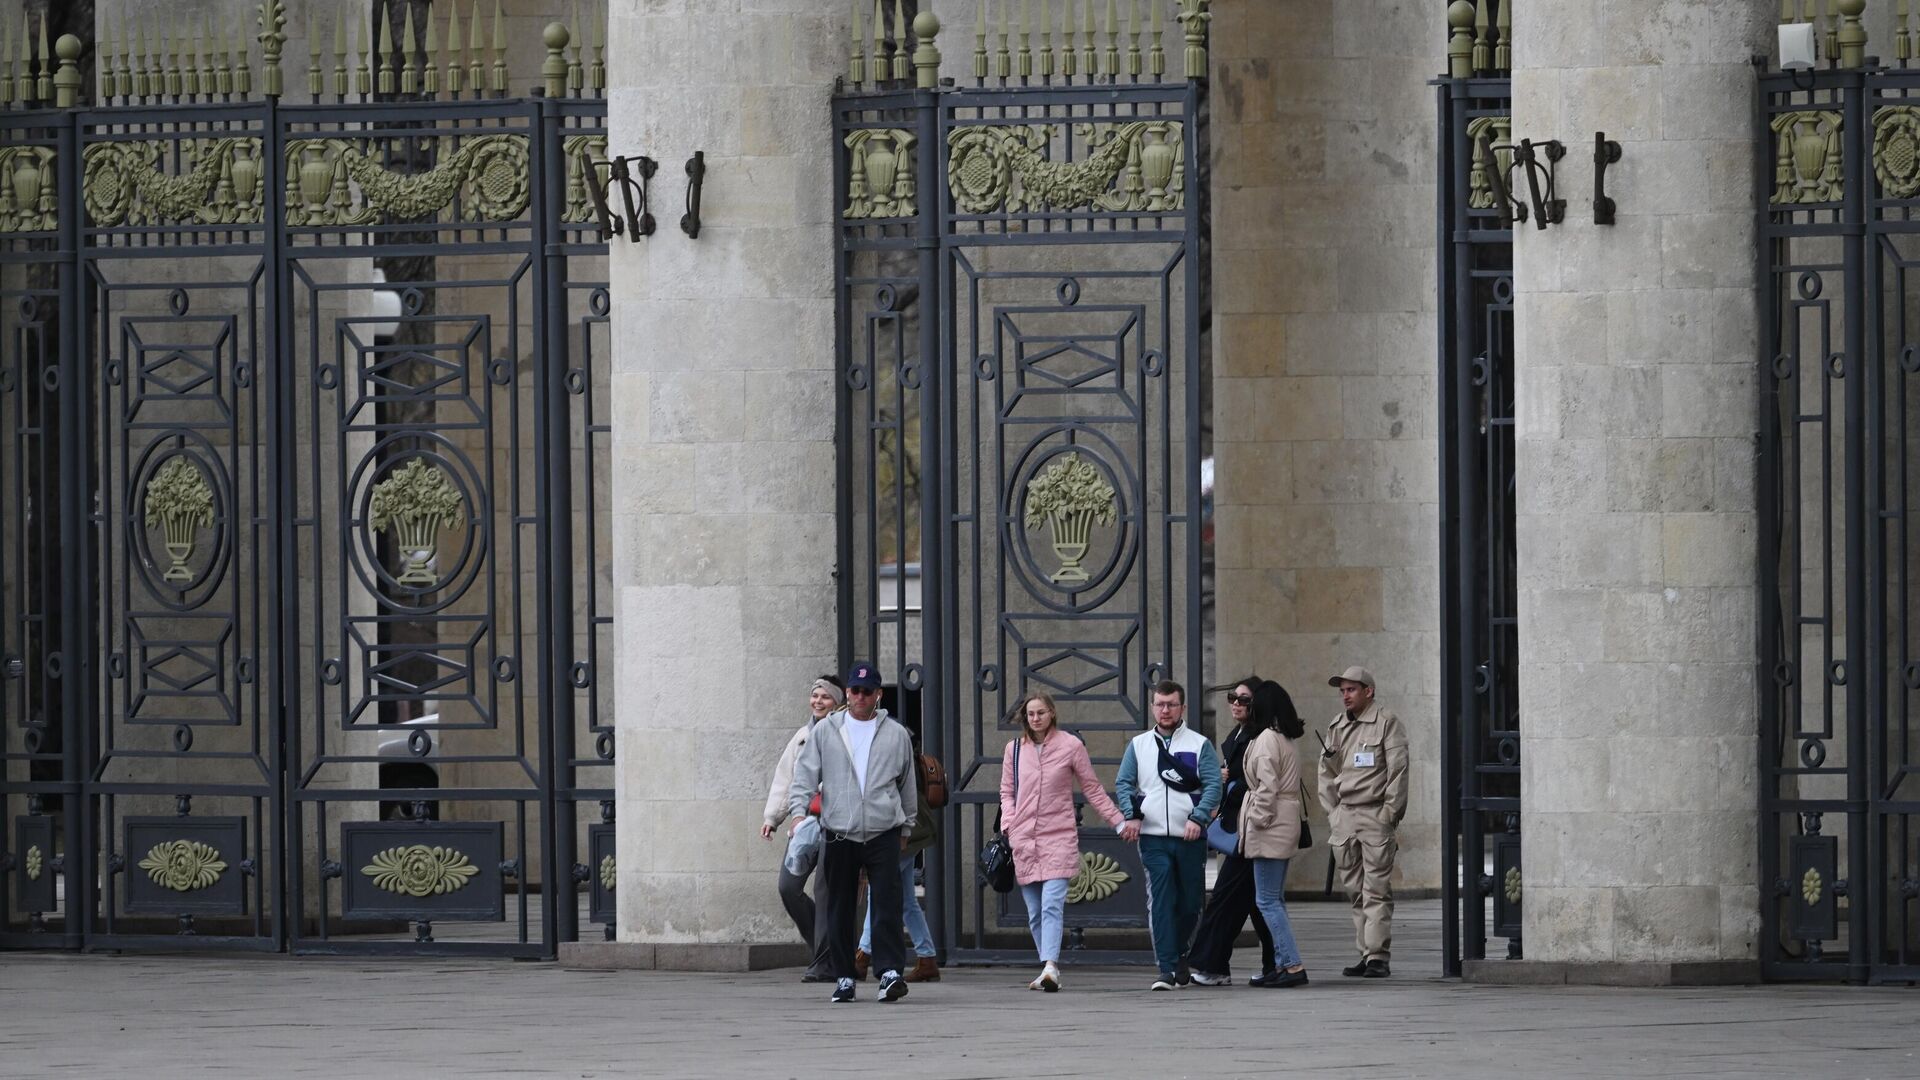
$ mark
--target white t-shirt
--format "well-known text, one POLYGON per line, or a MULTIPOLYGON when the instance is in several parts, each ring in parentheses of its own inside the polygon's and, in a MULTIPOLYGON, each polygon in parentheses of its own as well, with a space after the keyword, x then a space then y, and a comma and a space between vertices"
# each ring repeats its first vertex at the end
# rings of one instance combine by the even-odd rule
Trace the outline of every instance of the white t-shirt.
POLYGON ((866 788, 870 752, 878 727, 878 716, 865 721, 858 720, 849 713, 846 719, 845 728, 852 753, 853 766, 862 791, 866 788))

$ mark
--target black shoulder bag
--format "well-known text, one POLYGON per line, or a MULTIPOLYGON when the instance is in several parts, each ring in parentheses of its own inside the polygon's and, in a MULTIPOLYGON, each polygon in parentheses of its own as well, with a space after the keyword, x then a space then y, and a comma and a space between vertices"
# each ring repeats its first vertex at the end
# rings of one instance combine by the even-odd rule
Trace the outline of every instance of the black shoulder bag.
MULTIPOLYGON (((1016 877, 1013 853, 1010 838, 1002 827, 1002 815, 997 810, 994 831, 979 852, 977 870, 981 881, 999 893, 1008 893, 1016 886, 1016 877)), ((1015 740, 1012 767, 1014 771, 1014 799, 1017 805, 1019 781, 1019 762, 1020 744, 1025 738, 1021 736, 1015 740)))

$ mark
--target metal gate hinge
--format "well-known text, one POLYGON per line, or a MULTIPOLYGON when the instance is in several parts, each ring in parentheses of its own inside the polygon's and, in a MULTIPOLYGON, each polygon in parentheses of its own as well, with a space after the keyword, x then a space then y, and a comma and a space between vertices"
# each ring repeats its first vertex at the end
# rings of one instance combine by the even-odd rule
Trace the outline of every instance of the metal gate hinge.
POLYGON ((586 186, 600 223, 603 238, 625 234, 630 242, 654 233, 655 221, 648 208, 648 183, 657 171, 657 162, 649 156, 617 157, 586 170, 586 186), (626 217, 614 215, 609 208, 608 187, 618 183, 626 217), (604 164, 607 170, 606 178, 602 179, 600 168, 604 164), (635 204, 636 189, 638 194, 638 208, 635 204))

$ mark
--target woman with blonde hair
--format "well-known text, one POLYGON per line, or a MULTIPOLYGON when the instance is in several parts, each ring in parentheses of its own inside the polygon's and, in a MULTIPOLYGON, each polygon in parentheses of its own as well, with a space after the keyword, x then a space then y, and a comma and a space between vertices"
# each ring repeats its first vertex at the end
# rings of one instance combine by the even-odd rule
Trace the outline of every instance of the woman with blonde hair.
POLYGON ((1059 730, 1057 708, 1049 694, 1027 693, 1020 713, 1022 733, 1006 745, 1002 760, 1000 803, 1003 826, 1011 842, 1016 876, 1028 915, 1029 925, 1043 969, 1028 988, 1052 993, 1060 989, 1059 959, 1068 882, 1081 868, 1074 791, 1082 791, 1090 805, 1118 831, 1125 819, 1094 773, 1086 747, 1079 738, 1059 730))

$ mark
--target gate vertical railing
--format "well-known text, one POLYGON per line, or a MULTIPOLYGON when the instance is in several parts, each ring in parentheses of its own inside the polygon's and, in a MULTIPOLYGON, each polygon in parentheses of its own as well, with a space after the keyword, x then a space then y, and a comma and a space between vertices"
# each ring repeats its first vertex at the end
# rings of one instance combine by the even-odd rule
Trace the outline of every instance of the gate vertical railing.
POLYGON ((0 798, 0 944, 551 956, 583 918, 612 928, 613 825, 605 602, 607 297, 604 236, 589 191, 606 172, 604 22, 545 28, 541 87, 514 98, 504 21, 469 28, 407 0, 339 3, 331 50, 309 12, 309 103, 283 100, 286 6, 258 5, 258 32, 150 49, 140 40, 99 42, 90 104, 71 36, 0 74, 0 575, 0 798), (390 287, 367 275, 377 258, 426 268, 390 287), (599 804, 598 824, 577 822, 579 803, 599 804))
MULTIPOLYGON (((1895 69, 1862 68, 1856 59, 1815 70, 1760 73, 1753 176, 1760 241, 1759 593, 1761 965, 1766 978, 1900 983, 1920 979, 1920 659, 1914 628, 1920 609, 1912 477, 1919 476, 1920 356, 1920 73, 1903 58, 1895 69)), ((1899 52, 1910 56, 1913 43, 1901 27, 1899 52)))
MULTIPOLYGON (((1061 34, 989 28, 983 5, 973 35, 972 86, 939 80, 938 22, 922 3, 909 28, 904 5, 876 5, 870 38, 857 3, 849 78, 832 102, 836 197, 842 659, 869 658, 898 680, 892 693, 952 775, 954 794, 925 883, 937 938, 951 959, 990 960, 1024 933, 1018 902, 979 887, 971 862, 997 805, 1002 743, 1018 730, 1006 713, 1026 688, 1054 694, 1062 726, 1086 738, 1097 768, 1114 768, 1127 738, 1145 728, 1147 688, 1163 677, 1185 682, 1197 717, 1201 689, 1200 540, 1201 336, 1206 0, 1181 0, 1175 20, 1164 3, 1096 29, 1071 18, 1061 34), (1186 77, 1168 79, 1167 34, 1186 77)), ((1069 893, 1069 947, 1082 948, 1087 928, 1138 928, 1144 908, 1138 855, 1101 824, 1082 832, 1082 873, 1069 893)))
POLYGON ((1507 957, 1521 956, 1521 835, 1516 544, 1513 228, 1527 211, 1512 199, 1509 177, 1514 157, 1508 40, 1511 0, 1500 0, 1493 15, 1481 0, 1474 25, 1455 24, 1456 44, 1450 76, 1437 82, 1439 169, 1437 226, 1439 338, 1442 650, 1442 907, 1445 974, 1460 975, 1464 962, 1484 960, 1489 935, 1507 938, 1507 957), (1457 35, 1475 26, 1479 37, 1462 43, 1457 35))

